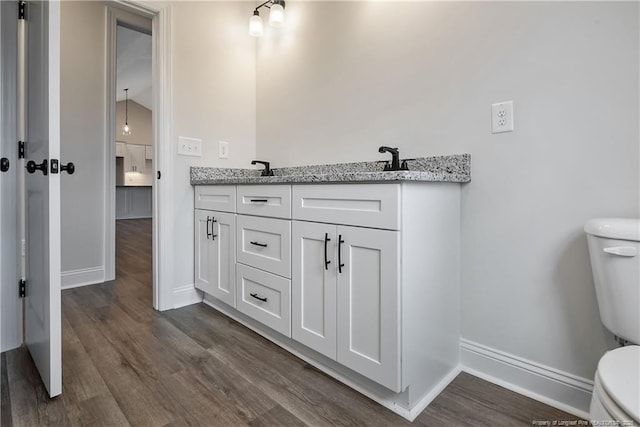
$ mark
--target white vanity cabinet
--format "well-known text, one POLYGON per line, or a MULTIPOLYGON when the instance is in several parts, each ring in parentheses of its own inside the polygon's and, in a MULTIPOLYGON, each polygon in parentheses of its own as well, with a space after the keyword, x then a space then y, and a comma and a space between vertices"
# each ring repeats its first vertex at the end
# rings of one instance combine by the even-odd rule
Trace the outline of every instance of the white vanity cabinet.
POLYGON ((196 287, 206 293, 205 302, 389 408, 410 419, 459 373, 460 245, 460 185, 436 182, 386 182, 382 183, 281 184, 267 185, 196 185, 196 287), (219 235, 214 242, 206 236, 213 214, 219 235), (214 262, 218 267, 205 266, 205 262, 214 262), (226 211, 223 217, 215 211, 226 211), (224 223, 226 232, 218 229, 224 223), (235 281, 230 278, 235 270, 235 281))
POLYGON ((399 264, 399 232, 309 222, 293 221, 292 338, 396 392, 400 391, 400 364, 399 343, 400 339, 399 296, 400 289, 399 264))
POLYGON ((223 202, 231 198, 235 200, 235 188, 231 186, 209 186, 196 189, 195 216, 195 287, 235 308, 236 300, 236 216, 230 204, 223 202), (224 212, 210 209, 213 208, 232 210, 230 212, 224 212))

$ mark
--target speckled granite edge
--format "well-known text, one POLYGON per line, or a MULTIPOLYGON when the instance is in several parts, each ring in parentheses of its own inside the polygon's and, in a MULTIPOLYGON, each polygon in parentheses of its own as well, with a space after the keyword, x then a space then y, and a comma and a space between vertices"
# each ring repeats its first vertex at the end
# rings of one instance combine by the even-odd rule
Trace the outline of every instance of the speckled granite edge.
POLYGON ((364 162, 279 168, 274 169, 274 176, 261 178, 259 170, 251 169, 200 167, 191 167, 190 172, 191 185, 234 184, 261 184, 359 182, 410 181, 463 183, 471 181, 471 154, 454 155, 427 157, 407 160, 409 171, 399 171, 387 172, 383 171, 386 161, 374 162, 364 162))

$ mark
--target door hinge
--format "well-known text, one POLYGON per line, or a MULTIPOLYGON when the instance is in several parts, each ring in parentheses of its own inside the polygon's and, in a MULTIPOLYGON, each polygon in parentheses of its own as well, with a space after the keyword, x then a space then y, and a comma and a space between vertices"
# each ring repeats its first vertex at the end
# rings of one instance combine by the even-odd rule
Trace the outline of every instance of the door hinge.
POLYGON ((26 281, 25 279, 21 279, 19 282, 19 298, 24 298, 26 295, 26 281))
POLYGON ((20 159, 25 158, 25 142, 23 141, 18 141, 18 158, 20 159))
POLYGON ((24 20, 26 17, 26 8, 27 6, 26 1, 19 1, 18 15, 18 19, 20 20, 24 20))
POLYGON ((160 180, 161 178, 161 171, 157 171, 157 179, 160 180))

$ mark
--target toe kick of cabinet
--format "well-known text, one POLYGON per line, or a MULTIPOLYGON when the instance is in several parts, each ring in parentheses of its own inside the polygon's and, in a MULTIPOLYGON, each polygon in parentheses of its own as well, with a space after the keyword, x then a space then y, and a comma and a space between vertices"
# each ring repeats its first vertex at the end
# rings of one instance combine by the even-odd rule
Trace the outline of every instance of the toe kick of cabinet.
POLYGON ((239 311, 247 315, 286 336, 291 338, 290 304, 291 280, 241 264, 237 264, 237 287, 236 291, 237 299, 236 304, 239 311))

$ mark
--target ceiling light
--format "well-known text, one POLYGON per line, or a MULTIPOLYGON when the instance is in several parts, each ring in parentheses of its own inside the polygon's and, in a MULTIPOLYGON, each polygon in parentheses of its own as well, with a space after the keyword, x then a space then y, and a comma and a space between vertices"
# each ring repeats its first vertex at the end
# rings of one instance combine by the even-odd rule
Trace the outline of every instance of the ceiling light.
POLYGON ((128 124, 128 89, 124 89, 125 93, 126 100, 125 101, 125 123, 122 128, 122 134, 125 135, 129 135, 131 134, 131 130, 128 124))

